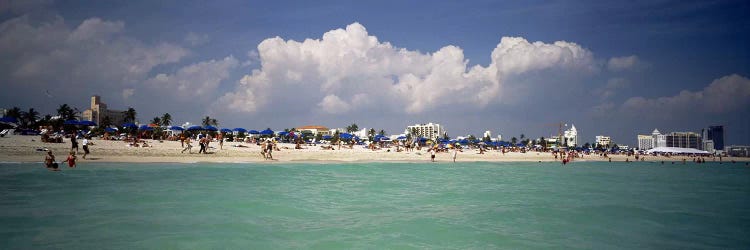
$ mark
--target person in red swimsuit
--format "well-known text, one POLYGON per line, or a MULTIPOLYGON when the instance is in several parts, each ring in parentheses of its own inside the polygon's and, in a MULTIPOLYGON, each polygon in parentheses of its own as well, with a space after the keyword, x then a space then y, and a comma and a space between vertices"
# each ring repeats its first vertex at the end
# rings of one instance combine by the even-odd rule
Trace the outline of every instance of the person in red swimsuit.
POLYGON ((70 153, 66 160, 66 161, 71 169, 72 168, 76 167, 76 158, 77 158, 74 151, 70 151, 70 153))

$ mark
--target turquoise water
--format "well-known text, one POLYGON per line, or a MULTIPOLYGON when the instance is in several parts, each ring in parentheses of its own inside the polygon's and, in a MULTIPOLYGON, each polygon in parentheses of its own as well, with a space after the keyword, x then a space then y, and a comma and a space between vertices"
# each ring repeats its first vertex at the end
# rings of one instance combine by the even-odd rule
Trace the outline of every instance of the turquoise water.
POLYGON ((96 164, 85 162, 76 168, 51 173, 37 164, 0 164, 0 249, 97 249, 106 248, 129 249, 352 249, 528 249, 551 248, 592 249, 721 249, 750 247, 750 169, 743 164, 663 165, 652 163, 576 163, 563 167, 554 163, 479 163, 437 164, 392 163, 338 164, 96 164))

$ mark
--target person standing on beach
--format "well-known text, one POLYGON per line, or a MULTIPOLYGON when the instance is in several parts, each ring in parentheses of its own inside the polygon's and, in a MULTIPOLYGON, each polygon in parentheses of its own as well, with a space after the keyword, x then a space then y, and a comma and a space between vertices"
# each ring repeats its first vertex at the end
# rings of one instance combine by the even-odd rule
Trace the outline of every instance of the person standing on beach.
POLYGON ((78 148, 77 136, 77 132, 74 131, 72 135, 71 133, 71 150, 75 149, 76 152, 78 152, 79 146, 78 148))
POLYGON ((84 151, 84 155, 81 157, 84 159, 86 159, 86 156, 90 153, 88 145, 92 144, 88 141, 88 139, 84 137, 84 138, 82 142, 82 146, 84 151))
POLYGON ((180 134, 180 137, 181 147, 185 148, 185 145, 184 144, 186 139, 185 134, 184 132, 180 134))
POLYGON ((431 149, 427 150, 431 152, 431 162, 435 162, 435 156, 436 152, 434 151, 437 151, 433 148, 429 148, 431 149))
POLYGON ((217 137, 218 141, 219 141, 220 149, 223 150, 223 133, 219 133, 217 137))
POLYGON ((272 143, 270 139, 269 139, 266 144, 266 147, 267 157, 269 160, 273 160, 273 158, 272 153, 274 144, 272 143))
POLYGON ((205 145, 206 137, 203 137, 199 139, 199 144, 200 148, 199 150, 199 154, 204 153, 205 153, 206 149, 206 143, 205 145))
POLYGON ((190 154, 192 153, 191 150, 192 146, 190 142, 190 138, 185 138, 185 140, 184 141, 186 146, 185 146, 181 152, 182 153, 184 153, 185 150, 188 150, 190 154))
POLYGON ((454 146, 452 154, 452 158, 454 163, 456 162, 457 152, 458 154, 458 149, 459 148, 455 147, 454 146))

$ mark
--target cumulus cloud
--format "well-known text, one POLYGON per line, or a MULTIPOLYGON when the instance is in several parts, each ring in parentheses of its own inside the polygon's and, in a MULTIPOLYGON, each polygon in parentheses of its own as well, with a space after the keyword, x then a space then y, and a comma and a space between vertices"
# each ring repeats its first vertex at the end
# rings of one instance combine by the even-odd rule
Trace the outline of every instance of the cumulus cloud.
POLYGON ((633 69, 637 67, 641 64, 642 64, 637 56, 633 55, 629 56, 619 57, 614 57, 610 58, 607 64, 608 69, 611 71, 623 71, 633 69))
POLYGON ((194 98, 210 98, 215 92, 220 83, 229 77, 231 70, 237 67, 239 63, 232 55, 221 60, 213 60, 205 61, 189 65, 179 69, 173 74, 161 73, 145 81, 145 84, 151 87, 159 89, 164 89, 171 93, 175 93, 184 96, 190 96, 194 98))
POLYGON ((135 94, 135 89, 131 88, 127 88, 122 90, 122 97, 123 99, 127 99, 135 94))
POLYGON ((686 90, 680 91, 677 95, 657 98, 633 97, 624 102, 621 109, 628 112, 633 113, 667 114, 680 115, 721 114, 744 108, 746 109, 750 103, 750 79, 736 74, 733 74, 716 79, 702 90, 694 92, 686 90))
POLYGON ((592 52, 576 44, 563 41, 551 43, 531 42, 519 37, 503 37, 490 56, 492 62, 487 66, 476 65, 469 68, 462 49, 456 46, 448 45, 432 53, 424 53, 396 47, 387 42, 381 42, 374 36, 369 35, 365 27, 358 23, 353 23, 345 28, 326 32, 321 39, 307 39, 301 42, 278 37, 266 39, 258 45, 257 53, 261 66, 242 78, 236 90, 225 95, 217 105, 228 106, 235 110, 253 113, 273 101, 268 97, 291 91, 304 92, 304 105, 311 106, 316 105, 325 112, 338 114, 375 107, 388 109, 395 112, 413 114, 449 105, 469 105, 484 107, 496 101, 501 94, 503 85, 509 77, 535 71, 550 69, 590 72, 596 70, 592 52))

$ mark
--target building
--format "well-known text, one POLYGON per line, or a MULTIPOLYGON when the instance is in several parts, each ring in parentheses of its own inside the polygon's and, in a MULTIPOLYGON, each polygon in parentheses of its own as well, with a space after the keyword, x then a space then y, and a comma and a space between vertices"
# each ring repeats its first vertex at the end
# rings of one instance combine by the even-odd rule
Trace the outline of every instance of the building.
POLYGON ((308 131, 314 135, 319 135, 317 134, 324 135, 331 135, 330 129, 324 126, 314 125, 306 125, 308 126, 303 126, 295 128, 295 130, 304 133, 302 132, 308 131))
POLYGON ((491 131, 487 130, 489 131, 485 131, 482 137, 483 138, 490 138, 491 140, 492 134, 491 136, 491 131))
POLYGON ((658 130, 659 129, 654 129, 653 133, 652 131, 652 136, 654 141, 652 145, 653 145, 654 149, 656 147, 666 147, 666 135, 662 135, 658 130))
POLYGON ((413 136, 418 136, 428 138, 433 140, 438 138, 446 133, 445 128, 438 124, 429 123, 427 124, 416 124, 412 126, 407 126, 406 131, 405 129, 405 134, 410 134, 413 136))
POLYGON ((608 136, 604 136, 600 135, 595 137, 595 146, 601 145, 602 148, 607 148, 609 147, 611 143, 611 138, 608 136))
POLYGON ((736 157, 750 157, 750 146, 731 145, 733 146, 728 146, 724 148, 724 152, 729 156, 736 157))
POLYGON ((673 132, 666 135, 666 147, 691 148, 697 149, 701 149, 702 143, 701 137, 699 134, 692 132, 673 132))
POLYGON ((724 150, 724 133, 723 126, 710 126, 706 129, 702 129, 701 133, 703 141, 702 149, 711 153, 724 150))
POLYGON ((654 144, 655 140, 653 135, 639 135, 637 136, 638 140, 638 149, 641 150, 646 150, 654 148, 654 144))
POLYGON ((82 116, 84 120, 89 120, 94 122, 98 125, 119 125, 125 122, 125 111, 117 110, 112 110, 108 109, 106 104, 102 102, 100 96, 95 95, 91 97, 90 109, 83 111, 82 116), (107 119, 109 124, 103 124, 107 119))
POLYGON ((579 143, 577 130, 573 124, 570 129, 564 131, 564 135, 563 136, 564 140, 564 144, 565 144, 570 147, 575 147, 580 144, 579 143))

